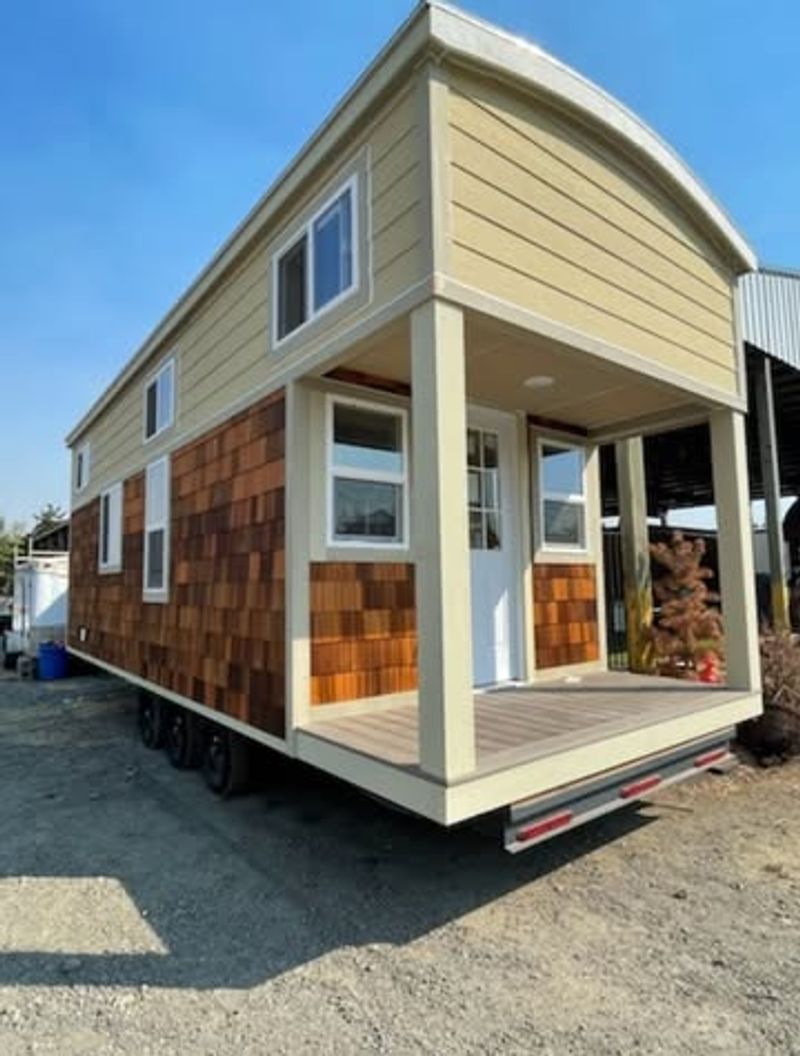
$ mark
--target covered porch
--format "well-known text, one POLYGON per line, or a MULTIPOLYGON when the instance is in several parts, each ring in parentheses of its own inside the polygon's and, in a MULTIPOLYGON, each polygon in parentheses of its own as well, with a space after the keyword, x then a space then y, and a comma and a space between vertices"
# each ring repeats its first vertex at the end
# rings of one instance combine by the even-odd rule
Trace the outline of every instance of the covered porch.
MULTIPOLYGON (((758 659, 742 401, 670 369, 653 365, 598 341, 508 311, 503 318, 435 296, 327 361, 311 384, 296 383, 290 395, 289 445, 315 480, 325 480, 311 450, 323 416, 314 410, 353 394, 372 408, 401 408, 408 421, 408 535, 404 545, 345 547, 311 535, 290 603, 296 638, 291 724, 298 757, 395 802, 448 824, 732 727, 760 711, 758 659), (635 452, 641 436, 702 420, 710 424, 715 498, 721 527, 719 553, 728 653, 725 687, 712 687, 608 670, 605 647, 599 446, 605 443, 631 444, 629 508, 637 514, 635 452), (415 687, 372 688, 369 670, 350 675, 349 656, 370 667, 369 622, 359 610, 375 585, 359 586, 359 573, 379 580, 381 564, 412 570, 415 687), (576 538, 547 539, 543 458, 548 446, 581 448, 583 473, 576 538), (492 433, 497 457, 495 523, 503 526, 498 538, 473 531, 472 473, 490 466, 469 451, 475 430, 492 433), (338 562, 350 578, 342 587, 313 580, 338 562), (497 678, 483 678, 481 661, 495 650, 497 678), (336 609, 340 593, 347 618, 313 607, 336 609), (322 665, 330 659, 342 673, 327 675, 322 665), (368 688, 337 696, 337 686, 368 688)), ((292 499, 289 532, 305 532, 326 519, 314 506, 313 491, 292 499)), ((376 667, 396 651, 387 637, 385 648, 375 646, 376 667)))

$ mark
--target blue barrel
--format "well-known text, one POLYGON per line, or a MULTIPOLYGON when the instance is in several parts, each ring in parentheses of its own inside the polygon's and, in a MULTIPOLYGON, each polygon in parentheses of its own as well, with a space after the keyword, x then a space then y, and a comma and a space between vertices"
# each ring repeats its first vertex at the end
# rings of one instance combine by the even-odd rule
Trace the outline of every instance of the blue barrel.
POLYGON ((55 643, 43 643, 39 645, 38 656, 38 677, 42 680, 54 680, 66 678, 67 674, 68 655, 64 645, 55 643))

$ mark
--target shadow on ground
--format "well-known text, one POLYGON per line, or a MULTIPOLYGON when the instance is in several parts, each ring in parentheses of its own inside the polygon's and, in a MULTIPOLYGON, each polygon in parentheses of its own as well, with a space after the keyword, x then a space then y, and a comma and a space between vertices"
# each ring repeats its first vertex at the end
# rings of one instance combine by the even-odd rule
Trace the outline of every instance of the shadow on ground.
MULTIPOLYGON (((264 753, 262 791, 225 804, 212 798, 197 774, 173 771, 160 753, 147 752, 135 738, 135 699, 115 682, 83 679, 58 689, 8 681, 0 683, 0 874, 7 885, 14 878, 86 878, 85 896, 70 908, 77 930, 103 925, 107 948, 92 953, 41 952, 42 943, 0 952, 0 985, 90 985, 213 988, 249 988, 339 948, 407 943, 550 874, 564 864, 648 822, 633 811, 619 812, 515 858, 503 852, 499 834, 468 827, 447 831, 411 816, 396 813, 343 784, 264 753), (114 919, 103 920, 104 902, 91 887, 101 877, 119 881, 164 952, 114 952, 114 919)), ((49 924, 45 919, 30 922, 33 939, 49 924)), ((44 914, 65 912, 56 899, 44 914)))

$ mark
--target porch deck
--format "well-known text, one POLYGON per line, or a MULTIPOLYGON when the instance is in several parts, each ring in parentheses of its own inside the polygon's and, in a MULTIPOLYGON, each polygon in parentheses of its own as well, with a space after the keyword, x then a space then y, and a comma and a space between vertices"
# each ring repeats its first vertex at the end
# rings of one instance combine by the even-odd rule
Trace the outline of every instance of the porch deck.
MULTIPOLYGON (((747 695, 740 691, 670 679, 616 672, 598 672, 575 679, 560 679, 523 687, 503 688, 475 694, 475 719, 477 766, 473 776, 478 777, 636 731, 731 704, 747 695)), ((395 707, 346 716, 325 718, 323 708, 320 717, 301 730, 305 734, 408 772, 420 774, 418 746, 418 708, 413 701, 395 707)))

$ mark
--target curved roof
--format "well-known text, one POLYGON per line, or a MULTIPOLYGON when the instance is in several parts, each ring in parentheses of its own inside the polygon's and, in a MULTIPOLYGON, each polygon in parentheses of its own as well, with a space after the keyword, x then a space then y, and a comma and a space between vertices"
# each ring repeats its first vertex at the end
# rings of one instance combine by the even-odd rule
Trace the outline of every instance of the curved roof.
POLYGON ((430 36, 447 52, 454 53, 525 83, 531 88, 545 93, 614 133, 646 164, 653 168, 676 190, 716 237, 717 242, 728 252, 739 271, 750 271, 758 266, 754 252, 722 207, 672 148, 632 111, 587 78, 532 42, 514 35, 440 0, 427 0, 422 6, 429 8, 431 19, 430 36))

